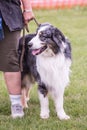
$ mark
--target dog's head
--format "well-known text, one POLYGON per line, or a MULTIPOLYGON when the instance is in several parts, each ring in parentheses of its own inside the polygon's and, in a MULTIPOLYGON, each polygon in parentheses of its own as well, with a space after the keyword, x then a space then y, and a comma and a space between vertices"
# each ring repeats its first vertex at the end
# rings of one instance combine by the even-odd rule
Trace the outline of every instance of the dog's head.
POLYGON ((68 50, 72 51, 71 50, 71 49, 69 45, 69 42, 68 41, 60 30, 50 24, 46 23, 42 24, 41 24, 37 30, 36 35, 28 44, 30 48, 31 50, 32 48, 32 54, 34 55, 38 55, 40 54, 48 56, 50 55, 51 56, 58 54, 60 52, 65 52, 68 45, 68 50))

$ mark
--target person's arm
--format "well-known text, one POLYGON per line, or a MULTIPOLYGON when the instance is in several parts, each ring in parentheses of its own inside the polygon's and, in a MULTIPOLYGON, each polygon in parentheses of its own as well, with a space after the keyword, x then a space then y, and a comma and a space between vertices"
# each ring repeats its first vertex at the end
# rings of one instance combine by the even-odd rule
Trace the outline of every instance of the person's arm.
POLYGON ((31 1, 29 0, 21 0, 21 1, 23 5, 23 13, 25 24, 29 24, 27 23, 34 18, 34 15, 32 10, 31 1))

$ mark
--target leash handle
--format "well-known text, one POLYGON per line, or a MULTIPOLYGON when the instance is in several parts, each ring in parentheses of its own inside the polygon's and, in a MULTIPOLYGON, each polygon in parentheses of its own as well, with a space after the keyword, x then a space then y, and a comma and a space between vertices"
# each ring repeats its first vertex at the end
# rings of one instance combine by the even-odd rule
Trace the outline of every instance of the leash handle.
MULTIPOLYGON (((34 21, 39 28, 40 24, 37 22, 36 18, 31 19, 34 20, 34 21)), ((25 25, 26 30, 29 34, 29 30, 28 25, 25 25)))

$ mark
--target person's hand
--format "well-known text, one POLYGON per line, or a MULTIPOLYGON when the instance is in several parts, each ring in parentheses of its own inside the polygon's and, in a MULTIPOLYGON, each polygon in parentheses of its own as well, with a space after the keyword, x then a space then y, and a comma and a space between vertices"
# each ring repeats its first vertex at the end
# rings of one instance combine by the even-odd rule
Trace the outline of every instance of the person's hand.
POLYGON ((30 22, 32 19, 33 21, 34 15, 32 11, 25 10, 23 13, 24 20, 26 27, 29 21, 30 22))

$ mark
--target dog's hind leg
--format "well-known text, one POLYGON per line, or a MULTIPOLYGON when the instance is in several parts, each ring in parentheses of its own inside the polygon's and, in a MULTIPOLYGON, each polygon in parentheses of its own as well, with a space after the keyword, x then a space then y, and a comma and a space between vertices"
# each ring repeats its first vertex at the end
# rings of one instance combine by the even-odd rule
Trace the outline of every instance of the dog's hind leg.
POLYGON ((22 91, 22 98, 21 99, 23 108, 28 108, 28 106, 26 98, 26 88, 23 88, 22 91))
POLYGON ((23 76, 21 87, 22 85, 22 102, 23 108, 28 108, 28 104, 27 103, 30 98, 29 92, 30 94, 30 90, 32 87, 32 83, 28 75, 24 75, 24 78, 23 76))
POLYGON ((22 88, 22 99, 21 97, 22 101, 22 104, 23 108, 28 108, 28 102, 30 98, 30 93, 31 87, 32 86, 28 87, 29 86, 22 88))
POLYGON ((28 108, 28 102, 30 98, 30 91, 32 87, 32 85, 28 86, 27 86, 23 88, 22 89, 22 99, 21 97, 22 101, 22 104, 23 108, 28 108))
POLYGON ((30 93, 31 87, 27 87, 26 90, 26 100, 29 101, 30 99, 30 93))

